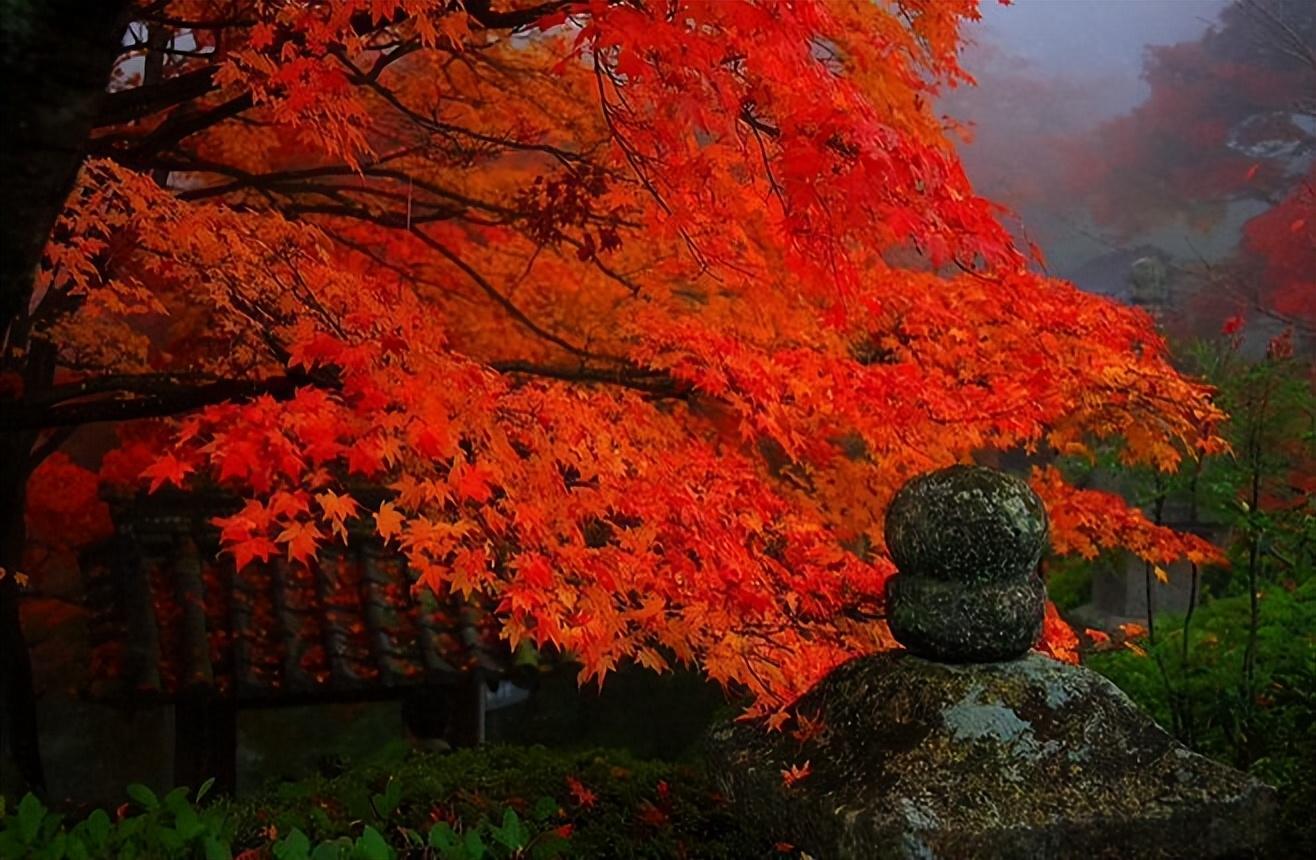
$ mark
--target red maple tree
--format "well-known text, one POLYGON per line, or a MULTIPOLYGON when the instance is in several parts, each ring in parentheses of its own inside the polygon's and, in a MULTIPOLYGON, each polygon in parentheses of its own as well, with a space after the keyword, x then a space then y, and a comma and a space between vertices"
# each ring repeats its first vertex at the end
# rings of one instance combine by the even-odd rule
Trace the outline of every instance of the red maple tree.
MULTIPOLYGON (((785 703, 846 657, 891 646, 880 609, 886 575, 880 512, 907 477, 990 450, 1081 451, 1093 438, 1123 438, 1126 458, 1166 468, 1216 443, 1208 391, 1175 373, 1147 315, 1034 274, 997 221, 998 208, 974 194, 930 104, 939 87, 965 81, 956 59, 961 21, 977 14, 974 0, 665 3, 346 0, 318 3, 143 0, 127 9, 106 92, 75 143, 77 183, 5 317, 3 429, 15 466, 5 474, 7 498, 21 500, 28 473, 79 425, 126 421, 103 476, 158 486, 204 478, 248 495, 244 509, 220 523, 235 564, 280 553, 302 561, 362 516, 436 589, 483 595, 498 605, 505 635, 569 651, 590 679, 630 659, 655 669, 682 662, 755 694, 761 710, 785 703), (364 484, 389 488, 390 500, 366 510, 355 491, 364 484)), ((1211 555, 1208 545, 1153 526, 1116 497, 1084 493, 1039 470, 1035 486, 1056 509, 1059 546, 1126 545, 1158 561, 1211 555)), ((19 557, 10 540, 2 563, 13 571, 19 557)))

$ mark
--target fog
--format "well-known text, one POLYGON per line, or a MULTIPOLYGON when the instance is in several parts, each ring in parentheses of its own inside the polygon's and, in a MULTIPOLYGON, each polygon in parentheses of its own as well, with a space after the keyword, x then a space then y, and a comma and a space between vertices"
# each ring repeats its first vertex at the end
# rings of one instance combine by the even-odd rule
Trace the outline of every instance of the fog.
MULTIPOLYGON (((967 28, 970 44, 963 63, 980 85, 947 95, 947 113, 971 123, 974 141, 961 148, 967 171, 984 193, 1021 215, 1029 237, 1041 244, 1058 274, 1081 279, 1084 264, 1127 243, 1108 237, 1087 219, 1082 199, 1056 199, 1048 192, 1071 181, 1075 166, 1065 151, 1107 121, 1128 113, 1149 98, 1150 88, 1143 74, 1147 47, 1197 40, 1214 24, 1230 0, 1023 0, 1007 5, 989 0, 982 5, 982 19, 967 28), (1018 189, 1019 179, 1031 189, 1018 189)), ((1181 256, 1197 252, 1214 258, 1236 243, 1242 217, 1236 216, 1218 235, 1197 237, 1192 249, 1185 246, 1181 230, 1176 225, 1125 238, 1136 245, 1172 246, 1181 256)), ((1107 292, 1108 283, 1084 285, 1107 292)))
POLYGON ((1009 5, 989 1, 982 6, 982 19, 966 28, 971 42, 962 63, 979 84, 946 94, 943 106, 953 119, 968 122, 973 139, 961 148, 966 169, 980 191, 1020 215, 1027 238, 1038 243, 1049 258, 1051 270, 1100 292, 1119 291, 1119 276, 1092 278, 1083 268, 1104 255, 1147 245, 1164 246, 1179 255, 1206 254, 1214 259, 1232 247, 1247 212, 1234 216, 1211 236, 1186 237, 1177 225, 1115 240, 1089 221, 1082 201, 1056 195, 1073 180, 1075 165, 1065 154, 1104 122, 1132 111, 1151 95, 1143 73, 1147 47, 1196 40, 1217 21, 1230 0, 1021 0, 1009 5))
POLYGON ((1165 272, 1163 315, 1181 328, 1171 334, 1201 335, 1232 314, 1258 319, 1270 337, 1277 326, 1292 325, 1310 337, 1313 296, 1300 267, 1310 269, 1309 209, 1316 142, 1316 2, 1298 0, 1021 0, 1013 4, 983 3, 981 20, 969 25, 961 63, 977 84, 947 89, 938 102, 948 124, 961 129, 960 151, 969 176, 980 193, 1012 210, 1014 231, 1045 253, 1047 270, 1090 290, 1131 300, 1133 263, 1150 258, 1165 272), (1286 226, 1292 235, 1282 250, 1272 237, 1286 226), (1265 218, 1286 205, 1284 217, 1265 218))
POLYGON ((1144 47, 1197 39, 1213 23, 1230 0, 1019 0, 1007 6, 997 2, 984 2, 981 21, 969 27, 969 36, 978 42, 992 45, 1029 63, 1039 75, 1063 77, 1099 87, 1100 102, 1106 110, 1093 116, 1094 121, 1131 109, 1150 93, 1141 75, 1144 47))

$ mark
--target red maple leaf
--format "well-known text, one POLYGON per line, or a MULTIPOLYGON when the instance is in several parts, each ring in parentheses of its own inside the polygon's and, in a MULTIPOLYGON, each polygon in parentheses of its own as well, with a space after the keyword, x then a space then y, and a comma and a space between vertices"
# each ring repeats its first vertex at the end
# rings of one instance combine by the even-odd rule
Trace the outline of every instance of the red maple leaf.
POLYGON ((151 479, 149 490, 155 493, 162 485, 171 484, 181 487, 186 476, 195 469, 191 464, 181 461, 171 453, 161 456, 143 470, 140 476, 151 479))

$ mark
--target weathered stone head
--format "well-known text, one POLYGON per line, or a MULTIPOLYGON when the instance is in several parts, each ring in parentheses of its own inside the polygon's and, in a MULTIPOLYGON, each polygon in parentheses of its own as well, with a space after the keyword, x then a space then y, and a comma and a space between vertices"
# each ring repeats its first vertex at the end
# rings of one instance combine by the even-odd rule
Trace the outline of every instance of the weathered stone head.
POLYGON ((951 662, 994 662, 1017 658, 1027 652, 1040 636, 1045 604, 1045 589, 1035 569, 1046 547, 1047 519, 1040 499, 1023 481, 990 468, 954 465, 913 479, 897 495, 886 513, 886 545, 899 571, 888 583, 886 593, 888 623, 896 639, 910 651, 930 659, 951 662))

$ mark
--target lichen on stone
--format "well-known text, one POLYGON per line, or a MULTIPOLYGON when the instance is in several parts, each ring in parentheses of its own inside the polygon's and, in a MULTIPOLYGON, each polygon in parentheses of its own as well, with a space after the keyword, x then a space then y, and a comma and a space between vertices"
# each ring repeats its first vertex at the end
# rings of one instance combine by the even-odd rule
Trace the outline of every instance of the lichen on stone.
POLYGON ((1041 501, 1024 482, 1000 472, 979 467, 955 466, 918 477, 901 489, 887 511, 886 544, 900 572, 888 581, 886 596, 888 623, 897 640, 914 652, 939 660, 989 662, 1016 657, 1028 650, 1040 635, 1046 592, 1034 570, 1046 545, 1047 522, 1041 501))
POLYGON ((835 670, 796 705, 824 727, 801 744, 789 729, 771 734, 752 724, 728 724, 714 734, 710 750, 721 787, 755 823, 787 831, 783 836, 816 856, 840 858, 1002 856, 1092 857, 1097 856, 1200 857, 1245 856, 1263 845, 1274 792, 1252 778, 1185 750, 1100 675, 1035 654, 1002 663, 961 665, 932 662, 902 651, 858 658, 835 670), (783 786, 780 772, 808 759, 812 775, 790 787, 783 786))

